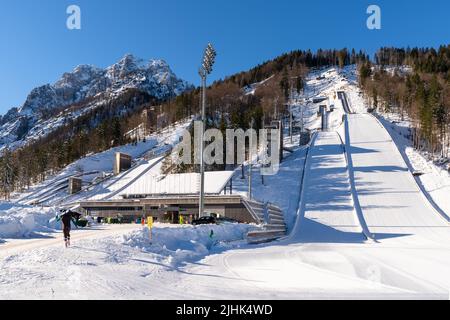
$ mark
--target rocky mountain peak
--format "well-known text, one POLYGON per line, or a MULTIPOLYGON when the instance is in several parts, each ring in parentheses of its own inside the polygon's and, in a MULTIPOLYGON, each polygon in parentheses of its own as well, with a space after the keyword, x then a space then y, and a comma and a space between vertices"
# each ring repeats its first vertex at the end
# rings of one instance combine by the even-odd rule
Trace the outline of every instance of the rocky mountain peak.
POLYGON ((36 88, 31 91, 23 105, 18 108, 12 108, 0 121, 0 150, 3 144, 16 143, 19 137, 27 137, 22 133, 18 134, 24 127, 33 131, 33 126, 43 120, 50 121, 47 116, 53 114, 52 110, 63 111, 65 107, 82 102, 89 98, 94 98, 101 93, 104 99, 112 98, 129 89, 137 89, 159 99, 165 99, 173 97, 193 87, 176 76, 164 60, 153 60, 145 61, 131 54, 127 54, 116 63, 104 69, 89 65, 79 65, 69 72, 63 74, 61 78, 53 84, 47 84, 36 88))

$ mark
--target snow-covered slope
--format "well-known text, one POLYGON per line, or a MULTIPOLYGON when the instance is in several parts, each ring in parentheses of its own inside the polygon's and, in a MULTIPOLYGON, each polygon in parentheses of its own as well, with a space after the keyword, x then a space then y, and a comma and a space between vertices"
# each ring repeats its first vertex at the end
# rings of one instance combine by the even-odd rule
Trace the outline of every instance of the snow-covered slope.
POLYGON ((127 53, 118 63, 104 69, 99 68, 89 65, 79 65, 73 71, 66 73, 57 81, 53 84, 49 84, 33 89, 22 106, 10 110, 0 120, 0 150, 6 147, 13 149, 33 140, 44 136, 56 128, 96 107, 104 101, 117 97, 129 89, 137 89, 159 99, 165 99, 179 94, 191 88, 189 84, 176 76, 164 60, 151 60, 146 62, 127 53))
POLYGON ((168 127, 157 134, 153 134, 147 137, 145 141, 138 142, 136 145, 130 144, 114 148, 98 154, 89 155, 69 165, 56 175, 48 177, 45 182, 32 186, 27 192, 12 194, 13 201, 23 204, 61 205, 91 198, 104 198, 116 193, 129 184, 149 167, 156 163, 160 163, 162 155, 178 143, 183 132, 191 123, 192 118, 184 121, 174 124, 174 127, 168 127), (117 176, 113 176, 113 160, 116 152, 120 152, 128 154, 133 157, 133 167, 129 170, 117 176), (69 196, 67 192, 68 179, 75 176, 80 177, 83 181, 83 191, 75 195, 69 196))

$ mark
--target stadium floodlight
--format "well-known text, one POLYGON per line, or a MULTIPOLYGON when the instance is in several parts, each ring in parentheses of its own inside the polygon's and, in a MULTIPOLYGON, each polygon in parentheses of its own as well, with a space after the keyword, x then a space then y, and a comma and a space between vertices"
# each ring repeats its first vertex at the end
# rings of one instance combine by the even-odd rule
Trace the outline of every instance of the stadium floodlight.
POLYGON ((213 70, 213 65, 214 65, 217 54, 212 44, 208 44, 205 50, 202 63, 201 74, 205 77, 210 74, 213 70))
POLYGON ((199 74, 201 78, 202 86, 202 130, 201 137, 200 168, 200 189, 199 212, 199 217, 204 217, 204 207, 205 175, 204 152, 204 137, 206 125, 206 84, 207 76, 212 73, 215 61, 217 54, 214 48, 210 42, 206 48, 204 54, 201 66, 199 70, 199 74))

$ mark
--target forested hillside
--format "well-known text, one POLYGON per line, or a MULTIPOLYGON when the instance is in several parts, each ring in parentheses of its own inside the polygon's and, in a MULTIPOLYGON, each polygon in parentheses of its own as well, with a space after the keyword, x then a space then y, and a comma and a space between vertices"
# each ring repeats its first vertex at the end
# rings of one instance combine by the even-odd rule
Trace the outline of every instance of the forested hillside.
MULTIPOLYGON (((310 51, 294 51, 280 56, 275 59, 263 63, 248 71, 235 74, 215 83, 207 90, 207 127, 212 127, 220 129, 225 137, 225 130, 229 128, 240 128, 245 130, 249 128, 253 119, 253 128, 258 130, 265 124, 269 124, 274 120, 279 120, 288 115, 287 101, 291 91, 299 93, 303 90, 306 76, 311 69, 332 66, 343 67, 350 64, 364 63, 368 59, 367 55, 361 51, 343 49, 341 50, 319 50, 314 53, 310 51)), ((180 95, 166 104, 166 109, 173 110, 176 114, 175 118, 180 119, 189 115, 199 113, 199 89, 191 92, 180 95)), ((168 158, 165 166, 173 172, 194 172, 198 170, 197 166, 189 165, 174 166, 168 158)), ((207 170, 225 170, 225 165, 208 166, 207 170)))
POLYGON ((360 82, 371 105, 376 110, 386 112, 395 112, 400 114, 402 118, 407 117, 412 121, 412 137, 415 147, 429 152, 437 157, 449 158, 450 142, 450 125, 449 121, 450 109, 450 46, 442 46, 438 49, 428 48, 400 49, 396 48, 383 48, 378 51, 375 57, 375 66, 368 62, 360 65, 360 82))

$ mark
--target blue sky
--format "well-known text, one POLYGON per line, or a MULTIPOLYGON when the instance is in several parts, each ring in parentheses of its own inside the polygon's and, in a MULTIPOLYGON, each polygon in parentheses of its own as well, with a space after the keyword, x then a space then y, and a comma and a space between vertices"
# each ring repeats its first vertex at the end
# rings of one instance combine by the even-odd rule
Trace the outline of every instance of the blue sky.
POLYGON ((204 47, 208 41, 213 42, 219 54, 215 70, 211 79, 216 79, 254 66, 281 53, 295 49, 305 49, 355 47, 373 53, 379 46, 434 46, 450 43, 450 2, 445 0, 409 1, 404 0, 386 1, 346 0, 342 1, 322 0, 306 1, 296 0, 128 0, 3 0, 0 4, 0 114, 5 113, 9 108, 21 105, 32 88, 56 81, 63 72, 72 70, 78 64, 92 64, 103 68, 114 63, 127 53, 132 53, 142 58, 163 58, 169 63, 177 75, 193 83, 198 84, 197 69, 204 47), (372 32, 366 28, 366 9, 371 4, 378 4, 382 10, 382 30, 372 32), (73 4, 79 5, 82 11, 82 30, 71 31, 66 28, 66 8, 73 4))

